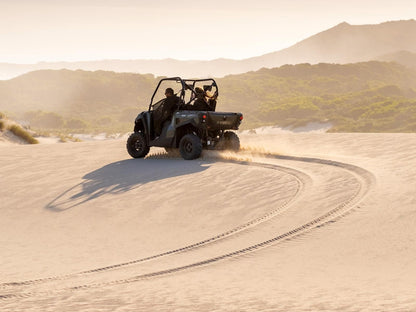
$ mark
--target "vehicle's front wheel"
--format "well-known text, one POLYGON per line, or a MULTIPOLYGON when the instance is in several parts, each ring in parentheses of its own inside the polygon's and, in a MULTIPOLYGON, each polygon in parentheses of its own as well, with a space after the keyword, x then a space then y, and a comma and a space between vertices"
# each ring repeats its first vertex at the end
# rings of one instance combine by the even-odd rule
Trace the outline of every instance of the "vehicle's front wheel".
POLYGON ((141 132, 136 132, 131 134, 127 141, 126 147, 129 154, 134 158, 141 158, 145 157, 148 153, 150 149, 149 146, 147 146, 145 138, 143 133, 141 132))
POLYGON ((200 157, 200 156, 202 152, 202 144, 200 138, 194 134, 186 134, 188 135, 184 135, 180 141, 179 146, 179 150, 182 157, 187 160, 191 160, 200 157))

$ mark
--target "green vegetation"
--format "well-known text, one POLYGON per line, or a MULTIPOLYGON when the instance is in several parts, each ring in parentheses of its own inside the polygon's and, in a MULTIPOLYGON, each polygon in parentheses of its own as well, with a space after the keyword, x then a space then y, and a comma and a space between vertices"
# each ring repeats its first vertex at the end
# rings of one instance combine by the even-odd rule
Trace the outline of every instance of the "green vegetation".
POLYGON ((39 142, 28 132, 21 127, 17 125, 11 125, 9 129, 13 134, 21 138, 27 142, 27 143, 34 144, 38 144, 39 142))
MULTIPOLYGON (((265 125, 276 125, 293 127, 304 125, 310 122, 328 122, 333 125, 332 132, 416 132, 416 71, 394 63, 372 61, 360 63, 342 65, 332 64, 309 64, 289 65, 237 75, 230 75, 217 80, 220 91, 217 109, 225 111, 240 111, 244 113, 243 130, 265 125)), ((13 112, 18 118, 27 122, 33 129, 56 133, 120 133, 132 130, 134 119, 139 112, 147 109, 151 95, 159 79, 150 75, 146 75, 100 71, 93 72, 61 70, 57 71, 47 70, 33 72, 8 81, 0 81, 0 109, 13 112)))
POLYGON ((246 105, 245 120, 249 125, 277 124, 281 126, 297 126, 306 124, 310 122, 329 122, 334 125, 331 131, 348 132, 416 132, 416 71, 411 70, 393 63, 367 62, 346 65, 324 64, 312 65, 308 64, 288 65, 273 69, 264 69, 242 75, 228 76, 218 81, 222 89, 221 98, 227 100, 233 110, 238 109, 240 103, 251 103, 246 105))

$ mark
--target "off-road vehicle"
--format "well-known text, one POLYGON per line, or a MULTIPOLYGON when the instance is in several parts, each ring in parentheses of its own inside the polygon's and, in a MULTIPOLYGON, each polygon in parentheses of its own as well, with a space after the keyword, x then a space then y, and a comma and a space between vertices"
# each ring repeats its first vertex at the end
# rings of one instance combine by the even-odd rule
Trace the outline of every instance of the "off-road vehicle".
POLYGON ((240 113, 224 112, 215 112, 218 87, 214 79, 182 79, 178 77, 161 79, 152 95, 148 110, 140 113, 135 120, 134 131, 127 140, 127 151, 134 158, 142 158, 148 154, 150 147, 164 147, 168 153, 173 153, 179 149, 180 155, 185 159, 189 160, 199 158, 203 149, 213 149, 238 151, 240 147, 240 142, 236 133, 228 130, 237 130, 244 116, 240 113), (168 110, 165 106, 167 99, 164 94, 167 87, 173 89, 176 102, 173 114, 165 120, 158 118, 168 110), (205 110, 195 110, 194 104, 202 88, 205 99, 209 99, 210 103, 209 108, 205 110), (156 130, 160 129, 158 134, 156 130))

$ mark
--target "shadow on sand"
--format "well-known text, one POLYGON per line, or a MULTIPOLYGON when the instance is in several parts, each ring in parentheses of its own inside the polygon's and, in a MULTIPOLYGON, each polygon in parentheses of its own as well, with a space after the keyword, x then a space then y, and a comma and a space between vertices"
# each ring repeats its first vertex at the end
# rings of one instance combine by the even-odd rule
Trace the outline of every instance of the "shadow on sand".
POLYGON ((63 211, 77 206, 106 194, 115 194, 124 193, 150 182, 161 180, 168 178, 186 175, 204 171, 210 167, 209 163, 197 161, 185 161, 177 159, 128 159, 109 164, 85 175, 82 182, 68 189, 59 195, 53 200, 47 204, 45 208, 57 212, 63 211))

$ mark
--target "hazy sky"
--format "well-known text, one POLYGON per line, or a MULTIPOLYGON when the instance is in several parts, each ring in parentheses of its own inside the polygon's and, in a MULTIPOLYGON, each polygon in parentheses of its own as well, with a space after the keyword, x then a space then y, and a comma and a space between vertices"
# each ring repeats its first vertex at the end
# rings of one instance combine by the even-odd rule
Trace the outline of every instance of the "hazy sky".
POLYGON ((250 0, 213 0, 209 1, 167 0, 0 0, 0 62, 31 63, 42 61, 64 61, 110 59, 158 59, 165 58, 188 59, 213 59, 221 57, 239 59, 256 56, 286 48, 312 35, 345 21, 351 24, 376 24, 384 21, 416 18, 416 0, 250 0))

